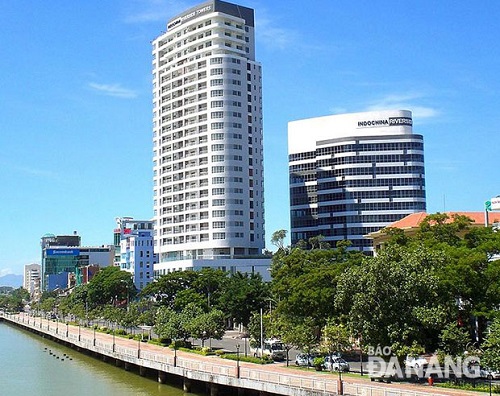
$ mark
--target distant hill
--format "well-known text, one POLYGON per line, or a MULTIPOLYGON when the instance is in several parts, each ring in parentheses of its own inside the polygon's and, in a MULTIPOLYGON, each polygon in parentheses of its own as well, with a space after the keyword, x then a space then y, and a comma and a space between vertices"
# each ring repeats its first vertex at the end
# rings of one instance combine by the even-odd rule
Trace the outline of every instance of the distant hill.
POLYGON ((0 277, 0 286, 8 286, 12 287, 17 288, 21 287, 23 284, 23 275, 8 274, 0 277))

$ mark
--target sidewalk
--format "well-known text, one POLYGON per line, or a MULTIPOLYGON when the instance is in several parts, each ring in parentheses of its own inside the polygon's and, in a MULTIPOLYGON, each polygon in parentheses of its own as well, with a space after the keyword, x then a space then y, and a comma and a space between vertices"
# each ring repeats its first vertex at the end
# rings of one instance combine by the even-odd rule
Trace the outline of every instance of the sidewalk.
MULTIPOLYGON (((153 362, 160 361, 168 365, 172 365, 174 354, 177 358, 177 367, 232 379, 235 387, 241 381, 252 383, 264 383, 314 390, 319 386, 327 390, 324 395, 336 395, 338 374, 299 369, 278 364, 261 365, 240 361, 229 360, 214 356, 204 356, 188 352, 178 351, 148 343, 143 343, 125 338, 97 332, 92 329, 80 327, 63 323, 58 323, 43 319, 43 326, 39 325, 41 319, 37 318, 35 326, 31 317, 31 323, 26 323, 26 319, 18 315, 10 315, 14 318, 5 318, 16 323, 53 335, 65 342, 71 342, 82 347, 92 345, 92 340, 97 340, 98 346, 103 346, 110 350, 113 344, 113 357, 115 349, 124 348, 131 351, 135 357, 140 356, 139 363, 149 359, 153 362), (241 370, 236 370, 238 365, 241 370)), ((343 376, 342 381, 345 395, 417 396, 435 395, 452 396, 479 395, 483 393, 432 387, 426 384, 414 384, 393 382, 389 384, 383 383, 371 382, 369 378, 357 378, 349 376, 343 376)), ((229 331, 225 337, 237 339, 242 335, 236 331, 229 331)))

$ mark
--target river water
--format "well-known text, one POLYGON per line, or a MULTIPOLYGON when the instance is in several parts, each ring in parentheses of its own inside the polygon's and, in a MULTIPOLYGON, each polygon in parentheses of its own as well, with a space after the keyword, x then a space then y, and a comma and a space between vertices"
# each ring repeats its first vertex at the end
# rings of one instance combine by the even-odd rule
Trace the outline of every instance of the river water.
POLYGON ((145 396, 154 395, 171 396, 202 395, 191 393, 184 393, 181 389, 164 384, 160 384, 152 379, 146 378, 80 353, 51 341, 7 324, 0 322, 0 395, 5 396, 33 395, 40 396, 86 396, 90 395, 101 396, 145 396))

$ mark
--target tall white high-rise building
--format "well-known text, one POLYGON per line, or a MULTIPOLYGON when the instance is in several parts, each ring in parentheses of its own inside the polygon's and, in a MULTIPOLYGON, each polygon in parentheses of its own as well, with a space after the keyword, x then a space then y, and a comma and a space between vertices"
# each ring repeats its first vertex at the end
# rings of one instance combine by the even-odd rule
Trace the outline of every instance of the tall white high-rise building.
POLYGON ((217 0, 212 0, 190 9, 171 19, 167 25, 167 30, 153 41, 153 134, 155 250, 158 254, 158 273, 187 268, 214 267, 240 270, 239 260, 260 255, 265 246, 264 225, 263 129, 262 114, 262 87, 261 66, 255 59, 254 24, 254 11, 249 8, 217 0))

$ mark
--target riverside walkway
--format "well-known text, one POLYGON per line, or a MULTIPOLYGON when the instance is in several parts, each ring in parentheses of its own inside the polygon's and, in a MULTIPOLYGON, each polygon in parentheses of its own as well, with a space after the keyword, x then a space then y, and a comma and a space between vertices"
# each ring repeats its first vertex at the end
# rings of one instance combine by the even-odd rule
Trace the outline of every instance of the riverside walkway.
POLYGON ((4 314, 0 312, 0 318, 20 327, 71 347, 77 350, 88 353, 128 370, 138 371, 140 375, 156 376, 160 383, 181 379, 184 390, 188 392, 194 386, 203 384, 211 396, 226 394, 242 396, 264 396, 279 395, 302 396, 338 395, 375 396, 477 395, 481 393, 446 389, 420 385, 397 383, 386 384, 373 383, 367 379, 344 376, 340 382, 337 376, 329 373, 301 370, 296 370, 276 364, 260 365, 244 362, 224 359, 214 356, 204 356, 176 350, 99 332, 91 329, 22 314, 4 314))

